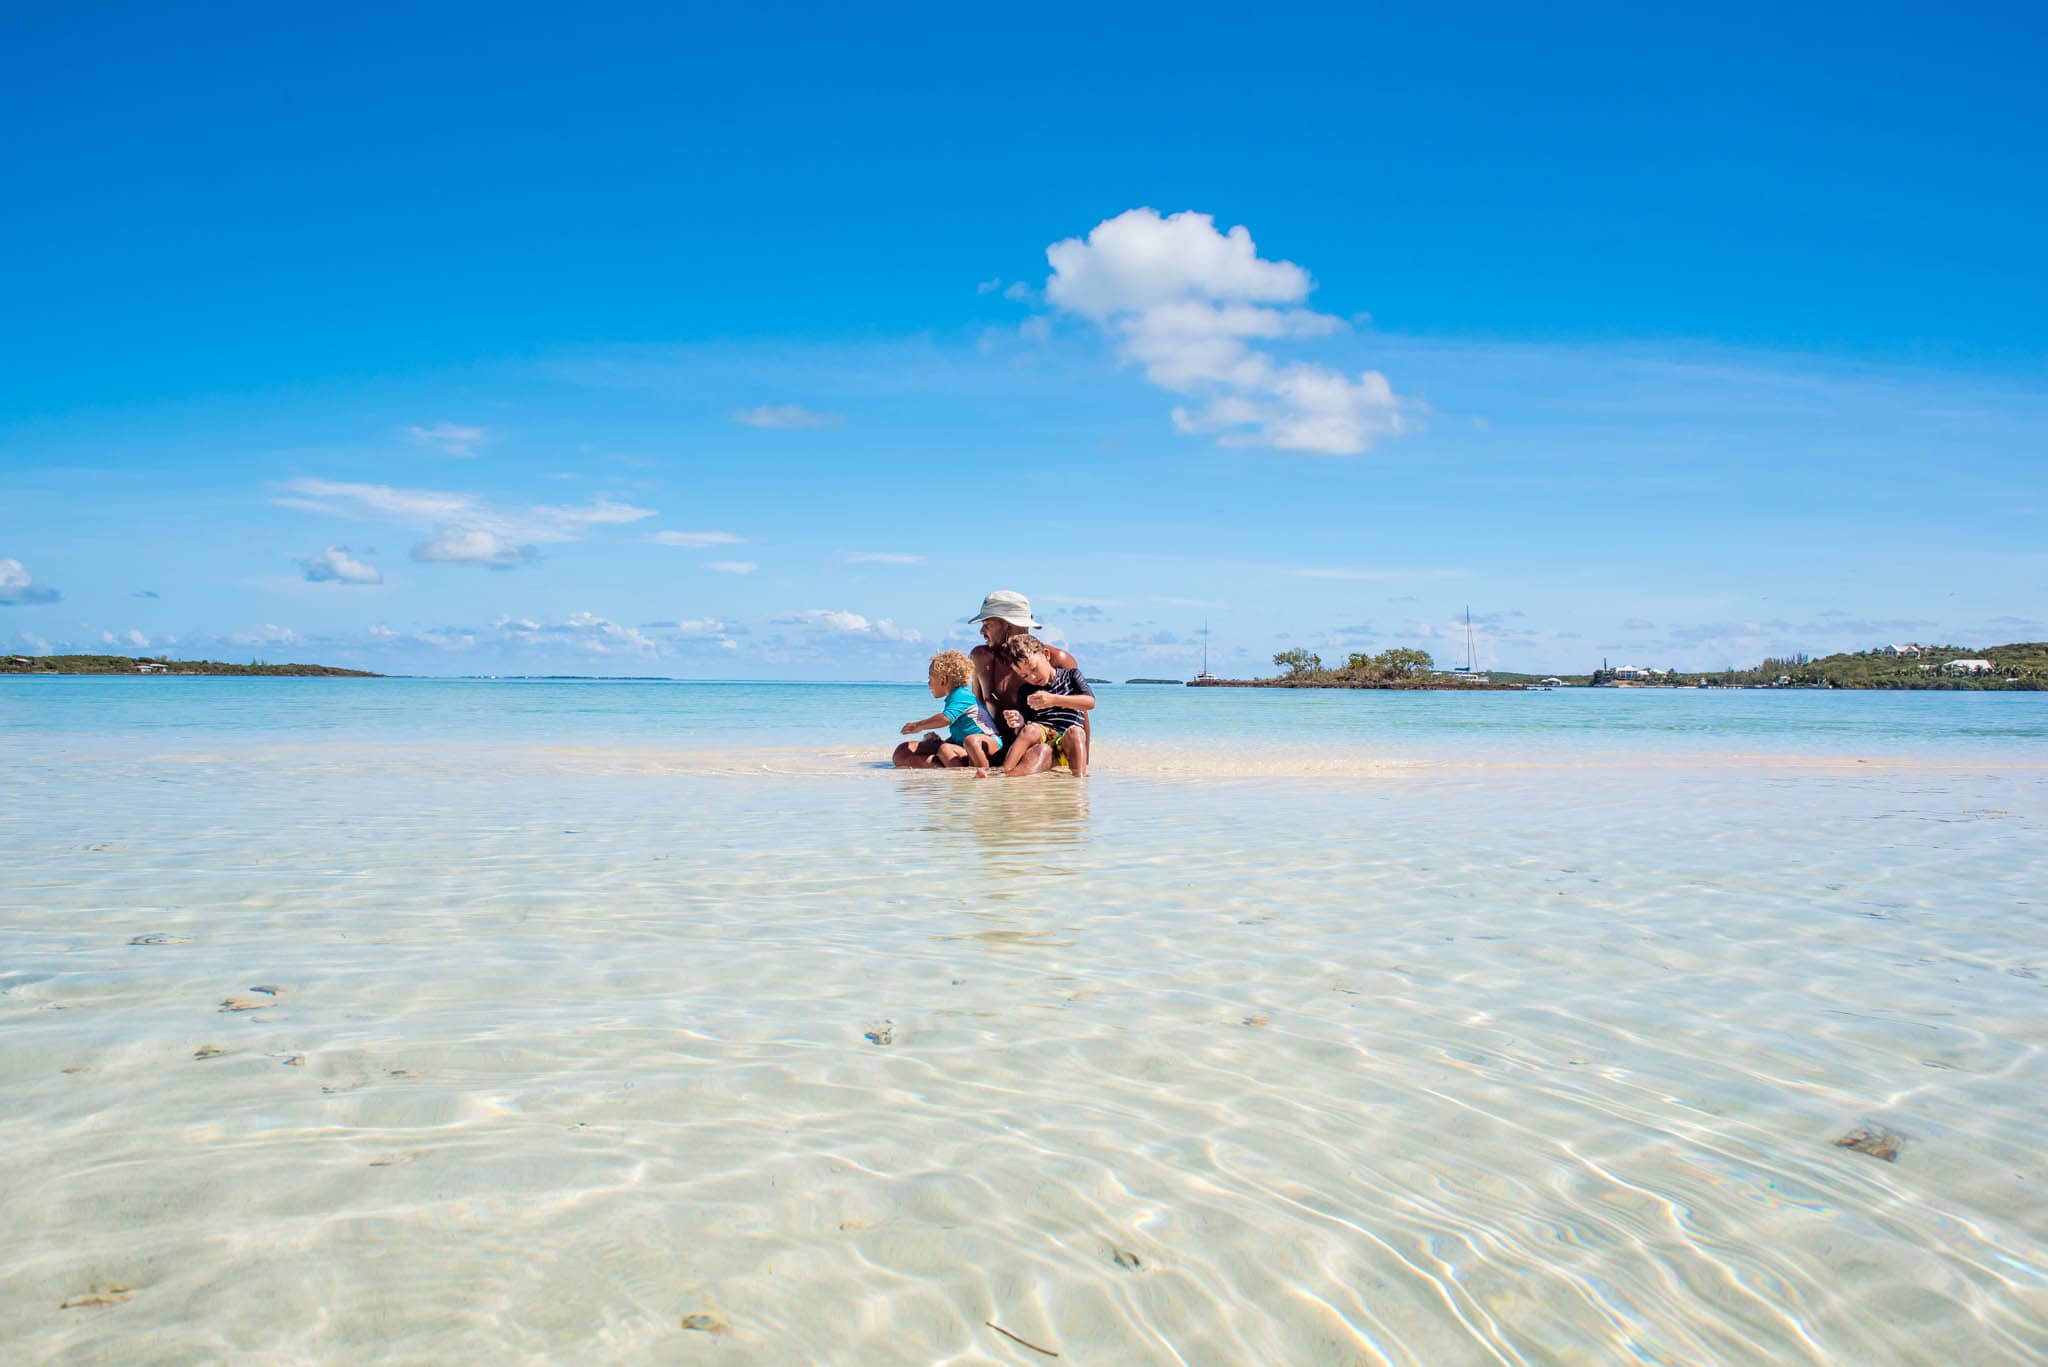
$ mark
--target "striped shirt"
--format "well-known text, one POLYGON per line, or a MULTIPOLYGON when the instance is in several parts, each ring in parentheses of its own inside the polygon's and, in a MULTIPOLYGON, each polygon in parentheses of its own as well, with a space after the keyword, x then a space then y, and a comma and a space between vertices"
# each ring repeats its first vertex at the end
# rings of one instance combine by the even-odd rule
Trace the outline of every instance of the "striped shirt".
POLYGON ((1021 709, 1027 722, 1036 722, 1044 726, 1051 735, 1058 736, 1074 726, 1082 724, 1085 714, 1079 709, 1055 705, 1042 709, 1034 709, 1029 704, 1029 698, 1040 692, 1066 697, 1079 696, 1094 697, 1092 690, 1078 668, 1055 669, 1053 680, 1043 685, 1025 685, 1023 696, 1024 704, 1021 709))

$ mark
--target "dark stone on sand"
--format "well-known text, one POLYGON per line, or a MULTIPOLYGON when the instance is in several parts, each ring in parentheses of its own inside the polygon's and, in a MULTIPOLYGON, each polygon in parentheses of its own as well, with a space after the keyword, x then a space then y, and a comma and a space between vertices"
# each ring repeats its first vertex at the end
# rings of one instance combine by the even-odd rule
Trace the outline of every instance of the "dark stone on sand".
POLYGON ((885 1046, 893 1044, 895 1036, 893 1021, 886 1020, 868 1028, 864 1033, 864 1039, 877 1046, 885 1046))
POLYGON ((1833 1141, 1835 1145, 1873 1156, 1888 1162, 1896 1162, 1906 1144, 1904 1137, 1880 1126, 1868 1125, 1859 1128, 1833 1141))

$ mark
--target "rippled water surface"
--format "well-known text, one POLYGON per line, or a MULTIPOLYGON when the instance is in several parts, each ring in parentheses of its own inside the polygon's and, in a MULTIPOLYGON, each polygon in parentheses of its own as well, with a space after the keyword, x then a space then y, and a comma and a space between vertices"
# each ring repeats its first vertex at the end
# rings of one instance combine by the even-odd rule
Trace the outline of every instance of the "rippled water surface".
POLYGON ((2034 1362, 2048 1354, 2048 930, 2048 699, 2023 695, 1297 695, 1105 689, 1099 773, 1004 783, 873 768, 896 725, 930 703, 907 688, 38 679, 0 684, 0 1137, 0 1343, 11 1361, 1051 1362, 992 1326, 1077 1363, 2034 1362), (1892 1161, 1834 1143, 1860 1130, 1899 1143, 1892 1161))

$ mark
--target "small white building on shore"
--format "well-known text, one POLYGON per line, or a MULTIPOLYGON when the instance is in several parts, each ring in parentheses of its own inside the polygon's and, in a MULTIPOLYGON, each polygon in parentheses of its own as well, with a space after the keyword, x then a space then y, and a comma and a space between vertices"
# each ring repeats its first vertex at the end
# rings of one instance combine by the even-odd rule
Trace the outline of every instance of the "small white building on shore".
POLYGON ((1942 666, 1948 672, 1964 674, 1977 674, 1993 672, 1994 667, 1989 660, 1978 658, 1950 660, 1942 666))

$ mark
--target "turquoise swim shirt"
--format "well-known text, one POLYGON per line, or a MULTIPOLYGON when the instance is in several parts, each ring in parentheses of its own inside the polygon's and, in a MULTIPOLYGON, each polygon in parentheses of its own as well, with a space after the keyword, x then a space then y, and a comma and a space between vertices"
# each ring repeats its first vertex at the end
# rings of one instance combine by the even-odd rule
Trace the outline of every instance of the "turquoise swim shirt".
POLYGON ((949 736, 954 743, 962 743, 967 736, 979 733, 997 736, 993 717, 982 706, 970 688, 963 685, 953 690, 945 699, 943 712, 949 723, 949 736))

